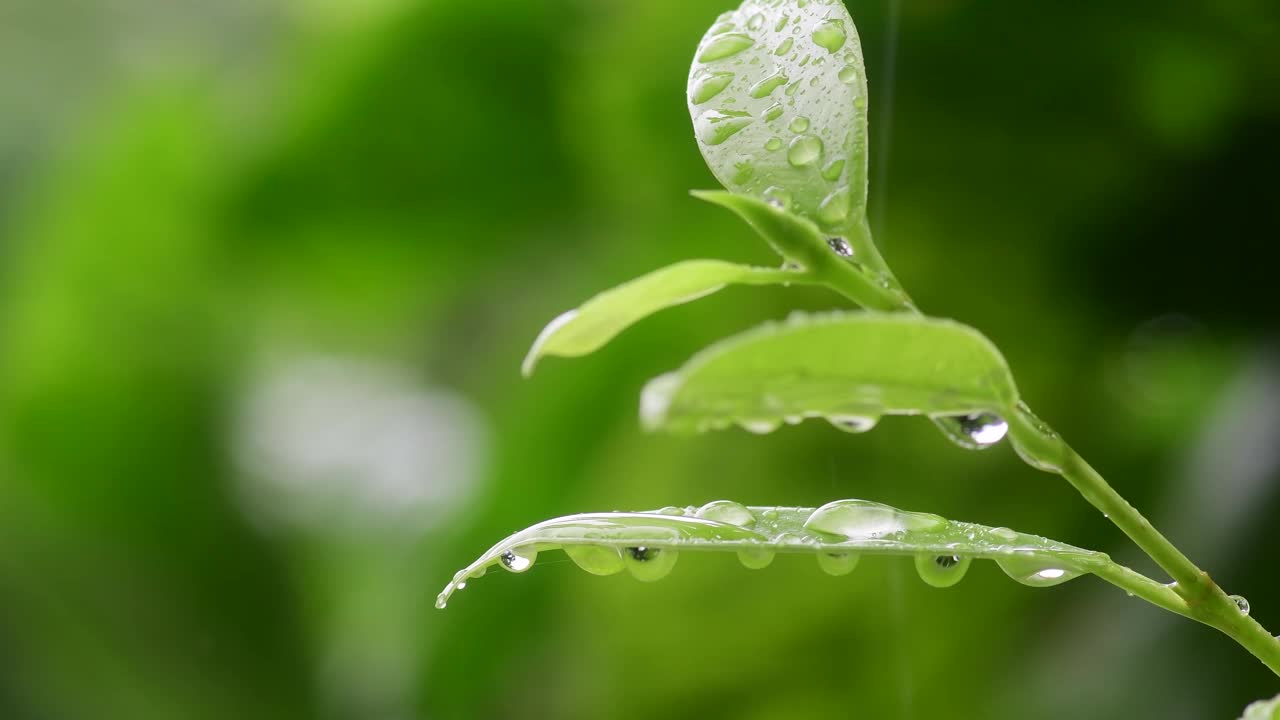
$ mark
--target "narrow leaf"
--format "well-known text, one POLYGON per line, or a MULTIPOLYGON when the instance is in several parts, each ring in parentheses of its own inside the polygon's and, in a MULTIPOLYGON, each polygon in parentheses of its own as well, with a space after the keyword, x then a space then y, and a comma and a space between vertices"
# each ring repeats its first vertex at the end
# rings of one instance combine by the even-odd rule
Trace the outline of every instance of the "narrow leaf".
POLYGON ((540 332, 523 362, 522 369, 525 376, 531 375, 539 358, 549 355, 568 357, 585 355, 598 349, 632 324, 660 310, 701 298, 732 283, 747 284, 767 284, 806 281, 804 273, 752 267, 714 260, 692 260, 678 263, 652 272, 597 295, 578 308, 559 315, 540 332))
POLYGON ((1246 709, 1240 720, 1280 720, 1280 696, 1267 700, 1263 700, 1252 703, 1246 709))
MULTIPOLYGON (((1010 371, 997 349, 975 329, 952 321, 897 313, 840 312, 820 315, 793 314, 785 323, 771 323, 720 342, 695 355, 682 369, 651 380, 641 395, 641 421, 647 428, 698 432, 738 424, 751 431, 768 433, 783 422, 793 423, 809 417, 823 417, 842 429, 856 432, 869 429, 884 414, 919 414, 983 418, 1004 415, 1017 403, 1017 393, 1010 371)), ((985 438, 998 432, 982 422, 975 430, 985 438)))
POLYGON ((898 510, 889 506, 862 500, 839 500, 818 508, 748 507, 729 501, 717 501, 698 507, 670 507, 652 512, 579 514, 548 520, 507 537, 453 577, 436 602, 443 609, 452 594, 495 565, 517 573, 530 569, 541 553, 561 549, 583 569, 604 576, 627 570, 636 578, 651 582, 669 573, 681 551, 733 551, 748 568, 765 568, 776 553, 805 553, 815 555, 822 570, 839 576, 853 570, 861 554, 914 556, 917 570, 924 581, 938 587, 947 587, 961 580, 973 559, 992 559, 1017 582, 1039 587, 1055 585, 1081 575, 1113 567, 1106 555, 1008 529, 947 520, 936 515, 898 510))
POLYGON ((730 190, 759 197, 772 197, 831 232, 841 232, 853 226, 865 213, 867 166, 867 87, 860 44, 852 18, 840 0, 812 0, 804 3, 773 0, 746 0, 737 10, 723 14, 705 34, 695 54, 688 81, 688 104, 700 149, 714 175, 730 190))

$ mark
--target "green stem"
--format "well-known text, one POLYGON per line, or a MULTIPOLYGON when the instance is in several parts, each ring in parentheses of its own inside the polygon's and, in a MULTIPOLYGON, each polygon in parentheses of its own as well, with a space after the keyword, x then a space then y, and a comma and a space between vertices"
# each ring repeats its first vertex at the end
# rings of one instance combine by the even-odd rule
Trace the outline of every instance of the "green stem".
MULTIPOLYGON (((1166 586, 1120 565, 1112 565, 1097 575, 1154 605, 1218 629, 1251 653, 1280 676, 1280 637, 1274 637, 1254 619, 1241 612, 1234 602, 1217 584, 1169 541, 1144 516, 1108 484, 1104 478, 1023 403, 1006 416, 1010 440, 1021 458, 1034 468, 1062 475, 1079 493, 1132 540, 1175 581, 1166 586)), ((860 305, 871 309, 919 313, 890 271, 873 242, 865 220, 854 227, 848 238, 858 265, 839 261, 814 269, 822 283, 860 305), (867 302, 867 277, 882 279, 870 284, 877 296, 867 302)))

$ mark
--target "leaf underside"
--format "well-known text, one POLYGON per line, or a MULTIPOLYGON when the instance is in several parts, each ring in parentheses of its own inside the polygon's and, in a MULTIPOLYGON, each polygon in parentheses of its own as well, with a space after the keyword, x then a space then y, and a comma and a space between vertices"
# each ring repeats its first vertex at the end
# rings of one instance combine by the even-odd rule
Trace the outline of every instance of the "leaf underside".
POLYGON ((505 538, 456 575, 439 597, 436 605, 443 608, 453 593, 494 565, 518 572, 529 569, 539 553, 557 549, 565 550, 581 567, 596 574, 611 574, 628 568, 639 579, 654 580, 666 574, 680 551, 735 551, 748 567, 764 567, 775 553, 810 553, 830 572, 837 575, 842 561, 849 570, 861 554, 915 556, 922 578, 934 585, 954 584, 947 573, 963 573, 974 558, 995 560, 1012 578, 1031 586, 1051 586, 1110 565, 1107 555, 1011 530, 949 520, 930 514, 910 512, 863 500, 839 500, 818 508, 774 507, 748 507, 729 501, 716 501, 703 506, 630 513, 619 512, 572 515, 545 521, 505 538))
POLYGON ((641 420, 647 428, 685 432, 724 428, 734 422, 751 430, 767 431, 783 422, 796 422, 809 417, 823 417, 852 431, 869 429, 884 414, 962 415, 981 412, 1005 414, 1017 403, 1017 392, 1007 365, 995 347, 976 330, 952 321, 897 313, 835 312, 817 315, 795 314, 785 322, 769 324, 716 343, 693 357, 682 369, 651 380, 641 395, 641 420))

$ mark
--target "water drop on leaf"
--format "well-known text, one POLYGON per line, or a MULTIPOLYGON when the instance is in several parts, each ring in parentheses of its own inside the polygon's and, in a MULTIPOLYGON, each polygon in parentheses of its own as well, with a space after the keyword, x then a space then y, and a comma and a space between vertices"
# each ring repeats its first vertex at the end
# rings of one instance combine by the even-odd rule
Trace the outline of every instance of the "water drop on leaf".
POLYGON ((779 137, 771 137, 764 145, 765 149, 771 151, 776 151, 782 148, 783 142, 779 137))
POLYGON ((794 139, 789 145, 787 157, 789 163, 794 167, 801 168, 812 164, 821 158, 823 151, 822 141, 814 135, 803 135, 794 139))
POLYGON ((852 539, 878 538, 906 531, 935 531, 944 528, 947 522, 944 518, 930 514, 901 511, 883 504, 862 500, 838 500, 827 504, 814 511, 804 523, 804 528, 852 539))
POLYGON ((1232 595, 1228 597, 1233 601, 1240 612, 1244 615, 1249 615, 1251 609, 1248 600, 1242 596, 1238 595, 1232 595))
POLYGON ((696 81, 690 94, 690 98, 694 104, 701 104, 706 102, 718 95, 734 80, 735 74, 731 72, 714 72, 705 74, 696 81))
POLYGON ((754 514, 746 507, 733 501, 721 500, 711 502, 699 508, 696 514, 698 518, 744 527, 755 522, 754 514))
POLYGON ((1034 587, 1047 587, 1057 585, 1079 576, 1079 572, 1068 568, 1065 563, 1038 558, 1015 555, 996 559, 997 564, 1009 577, 1022 584, 1034 587))
POLYGON ((1005 437, 1008 430, 1008 424, 996 414, 982 412, 965 415, 936 418, 936 423, 948 438, 961 447, 974 450, 982 450, 993 446, 1005 437))
POLYGON ((753 120, 747 112, 725 110, 721 111, 711 110, 700 115, 696 124, 696 129, 699 139, 708 145, 719 145, 751 124, 753 120))
POLYGON ((815 43, 830 53, 835 53, 843 46, 846 40, 846 35, 843 22, 837 19, 832 19, 821 24, 813 31, 812 38, 815 43))
POLYGON ((671 550, 641 546, 626 548, 623 552, 623 558, 626 568, 636 579, 646 582, 658 581, 668 575, 675 564, 679 554, 671 550))
POLYGON ((853 433, 861 433, 866 432, 874 428, 878 421, 877 418, 864 416, 850 415, 834 415, 827 418, 832 426, 844 432, 853 433))
POLYGON ((697 59, 701 62, 711 62, 733 56, 745 50, 754 44, 749 36, 738 33, 728 33, 718 35, 702 50, 697 59))
POLYGON ((624 569, 624 562, 622 556, 616 548, 603 546, 587 545, 564 545, 564 551, 579 568, 594 575, 606 576, 617 573, 624 569))
POLYGON ((787 83, 789 78, 780 70, 779 70, 755 83, 748 91, 749 96, 757 99, 766 97, 779 87, 787 83))
POLYGON ((960 581, 966 574, 972 561, 971 557, 955 555, 938 555, 930 553, 925 553, 916 555, 915 564, 918 573, 924 582, 934 587, 941 588, 951 587, 960 581))
POLYGON ((765 549, 745 549, 737 552, 739 560, 743 566, 749 569, 763 569, 771 564, 775 556, 775 552, 765 549))
POLYGON ((525 547, 521 548, 515 548, 502 554, 500 558, 502 565, 508 570, 518 573, 524 572, 531 568, 537 557, 537 551, 530 547, 525 547))
POLYGON ((842 237, 833 236, 827 238, 827 244, 836 254, 845 257, 852 257, 854 252, 849 243, 842 237))
POLYGON ((817 554, 817 561, 820 568, 829 575, 838 576, 847 575, 855 569, 860 559, 860 555, 856 553, 824 553, 817 554))
POLYGON ((810 123, 809 119, 805 117, 797 117, 789 124, 789 129, 793 132, 798 133, 802 133, 809 129, 810 123))
POLYGON ((759 30, 763 25, 765 17, 762 13, 755 13, 749 20, 747 26, 751 30, 759 30))
POLYGON ((794 42, 794 38, 788 37, 781 42, 774 54, 778 56, 784 56, 792 47, 794 42))

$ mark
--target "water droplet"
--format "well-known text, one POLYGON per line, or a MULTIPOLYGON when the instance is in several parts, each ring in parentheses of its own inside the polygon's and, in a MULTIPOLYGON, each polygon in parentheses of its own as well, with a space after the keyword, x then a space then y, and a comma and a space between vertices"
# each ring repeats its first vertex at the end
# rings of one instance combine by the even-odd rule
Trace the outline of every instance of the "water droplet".
POLYGON ((741 527, 747 526, 755 522, 755 516, 748 508, 736 502, 725 500, 709 502, 697 510, 696 517, 703 519, 730 524, 741 527))
POLYGON ((466 589, 467 585, 468 584, 464 581, 457 583, 456 588, 456 590, 461 591, 466 589))
MULTIPOLYGON (((731 22, 726 22, 720 21, 708 31, 708 35, 717 35, 733 31, 737 27, 731 22)), ((731 13, 724 15, 719 19, 722 20, 727 17, 731 17, 731 13)))
POLYGON ((764 191, 764 196, 767 203, 776 208, 781 209, 787 209, 791 206, 792 198, 791 192, 784 188, 776 186, 771 186, 764 191))
POLYGON ((793 96, 799 91, 801 87, 799 83, 793 83, 788 85, 784 91, 784 94, 789 97, 793 96))
POLYGON ((594 575, 606 576, 620 572, 624 567, 624 563, 621 553, 614 547, 587 545, 564 545, 564 551, 579 568, 594 575))
POLYGON ((858 79, 861 74, 861 70, 857 65, 851 64, 846 64, 838 73, 839 80, 845 83, 853 83, 858 79))
POLYGON ((1242 596, 1238 595, 1232 595, 1228 597, 1233 601, 1240 612, 1244 615, 1249 615, 1251 609, 1248 600, 1242 596))
POLYGON ((738 33, 728 33, 715 36, 713 40, 707 44, 698 57, 699 62, 711 62, 733 56, 745 50, 753 45, 753 41, 749 36, 738 33))
POLYGON ((845 165, 845 159, 837 159, 824 168, 822 172, 822 177, 829 181, 835 181, 840 177, 845 165))
POLYGON ((753 30, 759 30, 763 25, 765 17, 762 13, 757 13, 750 18, 747 24, 748 29, 753 30))
POLYGON ((820 568, 829 575, 838 576, 847 575, 855 569, 860 559, 860 555, 856 553, 830 553, 822 552, 817 555, 817 561, 820 568))
MULTIPOLYGON (((774 27, 774 32, 779 32, 784 29, 789 19, 788 15, 782 15, 774 27)), ((790 38, 784 42, 785 46, 789 49, 790 45, 790 38)), ((781 55, 786 51, 780 48, 776 54, 781 55)))
POLYGON ((766 121, 771 121, 776 119, 781 116, 784 111, 781 103, 775 103, 766 109, 762 114, 763 119, 766 121))
POLYGON ((1034 587, 1047 587, 1057 585, 1079 576, 1079 572, 1069 568, 1060 561, 1019 555, 996 558, 997 564, 1009 577, 1022 584, 1034 587))
POLYGON ((862 500, 837 500, 818 508, 804 523, 805 528, 853 539, 877 538, 906 531, 924 532, 935 531, 945 527, 947 520, 938 516, 924 513, 904 512, 883 504, 862 500))
POLYGON ((810 122, 808 118, 804 117, 797 117, 790 123, 789 128, 792 132, 799 133, 805 132, 810 127, 810 122))
POLYGON ((918 573, 924 582, 934 587, 941 588, 951 587, 960 581, 966 574, 972 561, 972 557, 947 554, 942 556, 930 553, 923 553, 915 556, 915 565, 918 573))
POLYGON ((812 164, 821 158, 823 151, 823 143, 819 138, 813 135, 803 135, 794 139, 789 145, 787 157, 789 163, 794 167, 804 167, 812 164))
POLYGON ((700 115, 696 124, 698 137, 704 143, 710 145, 719 145, 738 132, 750 125, 753 121, 748 112, 726 110, 722 111, 710 110, 700 115))
POLYGON ((775 420, 739 420, 738 423, 740 427, 754 434, 767 434, 776 430, 781 424, 775 420))
POLYGON ((513 572, 519 573, 524 572, 531 568, 535 561, 537 556, 537 551, 531 547, 521 547, 506 551, 500 557, 502 565, 507 569, 513 572))
POLYGON ((827 245, 837 254, 844 257, 852 257, 854 252, 848 241, 841 237, 832 236, 827 238, 827 245))
POLYGON ((1018 534, 1014 531, 1008 528, 1002 527, 991 528, 989 532, 993 535, 1002 540, 1010 542, 1018 540, 1018 534))
POLYGON ((783 146, 783 141, 777 137, 772 137, 764 144, 764 148, 769 151, 775 151, 780 150, 783 146))
POLYGON ((753 98, 762 98, 767 96, 779 87, 787 83, 788 79, 781 69, 762 79, 753 85, 749 90, 749 95, 753 98))
POLYGON ((807 53, 801 61, 797 64, 801 67, 805 66, 811 61, 812 56, 807 53))
POLYGON ((735 163, 735 171, 732 177, 732 182, 739 185, 745 184, 754 175, 755 169, 752 163, 748 160, 744 160, 739 162, 735 163))
POLYGON ((850 208, 850 194, 847 186, 838 188, 829 194, 820 204, 816 214, 819 221, 829 227, 838 227, 843 225, 849 216, 850 208))
POLYGON ((659 580, 668 575, 675 564, 678 557, 677 552, 671 550, 639 546, 626 548, 623 553, 624 564, 633 577, 644 582, 651 582, 659 580))
POLYGON ((752 548, 741 550, 737 553, 739 560, 743 566, 749 569, 763 569, 770 565, 774 559, 775 553, 769 550, 752 548))
POLYGON ((842 431, 852 433, 861 433, 866 432, 874 428, 878 421, 876 418, 863 416, 847 415, 836 415, 828 417, 828 420, 832 426, 842 431))
POLYGON ((946 436, 958 445, 967 449, 979 450, 991 447, 1004 438, 1008 430, 1008 424, 1000 417, 991 413, 980 412, 961 416, 946 416, 935 419, 938 426, 943 429, 946 436))
POLYGON ((701 104, 706 102, 718 95, 734 80, 735 74, 731 72, 714 72, 704 74, 695 82, 690 96, 693 104, 701 104))
POLYGON ((842 20, 836 19, 830 19, 819 25, 812 34, 812 38, 815 43, 830 53, 835 53, 843 46, 846 40, 846 36, 842 20))

